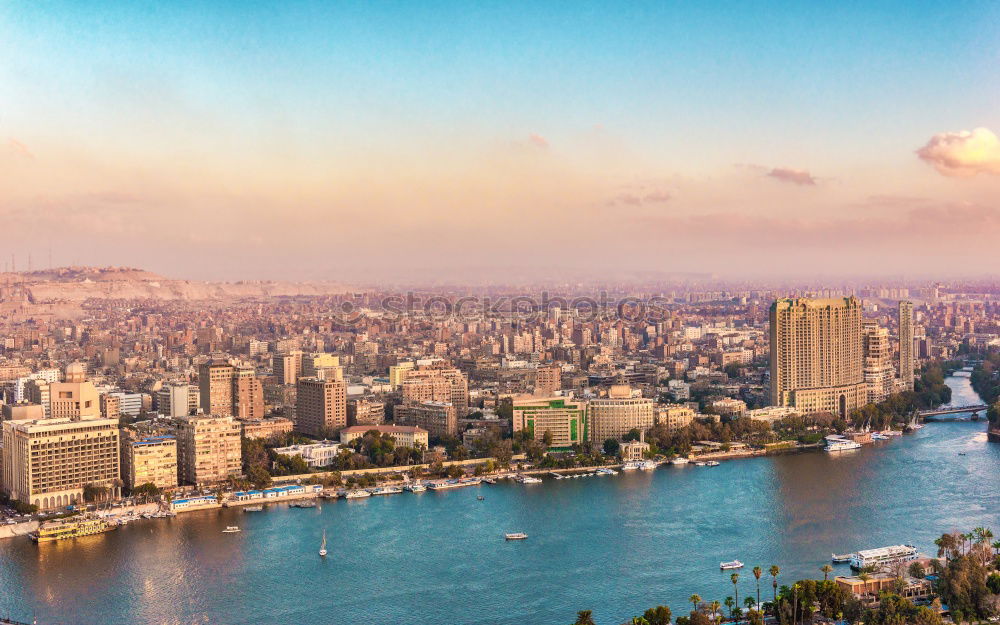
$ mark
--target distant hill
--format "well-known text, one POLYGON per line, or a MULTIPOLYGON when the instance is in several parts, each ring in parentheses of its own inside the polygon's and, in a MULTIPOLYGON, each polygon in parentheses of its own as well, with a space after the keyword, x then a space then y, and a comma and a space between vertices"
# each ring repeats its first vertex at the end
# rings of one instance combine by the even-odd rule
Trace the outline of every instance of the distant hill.
POLYGON ((313 296, 337 294, 353 290, 342 284, 325 282, 250 281, 228 282, 207 282, 171 279, 140 269, 120 267, 65 267, 49 270, 0 274, 0 303, 40 304, 61 302, 79 303, 89 299, 151 299, 174 300, 240 299, 298 295, 313 296))

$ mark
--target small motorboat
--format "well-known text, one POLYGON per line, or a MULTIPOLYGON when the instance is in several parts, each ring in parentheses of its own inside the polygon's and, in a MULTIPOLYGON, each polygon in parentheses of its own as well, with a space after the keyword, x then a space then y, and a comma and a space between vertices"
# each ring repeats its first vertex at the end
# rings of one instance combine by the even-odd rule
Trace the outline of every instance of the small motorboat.
POLYGON ((237 526, 228 526, 221 532, 224 533, 236 533, 241 532, 241 529, 237 526))
POLYGON ((484 500, 484 496, 480 495, 476 497, 478 501, 482 501, 484 500))
POLYGON ((738 560, 734 560, 727 562, 720 562, 720 570, 740 569, 744 567, 744 563, 738 560))
POLYGON ((719 465, 721 464, 717 461, 712 460, 707 462, 706 461, 706 466, 711 467, 721 466, 719 465))
POLYGON ((328 554, 326 547, 327 542, 326 539, 326 532, 324 528, 322 539, 321 546, 318 552, 319 556, 324 557, 328 554))
POLYGON ((504 535, 505 539, 509 541, 514 540, 524 540, 529 536, 525 533, 521 532, 517 532, 515 533, 507 533, 504 535))

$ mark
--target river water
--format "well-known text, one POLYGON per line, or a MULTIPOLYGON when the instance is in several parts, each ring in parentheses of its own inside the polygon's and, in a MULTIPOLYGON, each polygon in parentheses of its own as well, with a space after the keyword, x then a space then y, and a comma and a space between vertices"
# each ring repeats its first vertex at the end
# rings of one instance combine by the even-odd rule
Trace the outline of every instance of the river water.
MULTIPOLYGON (((822 452, 728 461, 717 467, 667 467, 654 471, 525 485, 509 484, 326 503, 316 509, 290 509, 282 504, 259 513, 224 510, 185 514, 174 519, 140 521, 106 535, 39 545, 22 538, 0 542, 0 614, 43 624, 337 624, 405 623, 409 625, 517 624, 566 625, 577 610, 592 609, 599 625, 618 624, 651 606, 665 602, 679 615, 693 593, 722 602, 734 589, 718 562, 737 558, 746 563, 739 586, 740 599, 754 592, 752 566, 781 566, 780 583, 807 576, 816 577, 832 553, 910 542, 931 553, 934 539, 944 531, 984 526, 1000 529, 1000 445, 987 443, 985 421, 935 422, 915 433, 839 455, 822 452), (322 560, 317 554, 322 530, 327 529, 330 555, 322 560), (526 531, 529 540, 506 543, 503 532, 526 531), (242 526, 241 534, 221 534, 231 523, 242 526)), ((964 373, 948 378, 955 406, 980 403, 964 373)), ((761 593, 766 599, 772 590, 765 572, 761 593)))

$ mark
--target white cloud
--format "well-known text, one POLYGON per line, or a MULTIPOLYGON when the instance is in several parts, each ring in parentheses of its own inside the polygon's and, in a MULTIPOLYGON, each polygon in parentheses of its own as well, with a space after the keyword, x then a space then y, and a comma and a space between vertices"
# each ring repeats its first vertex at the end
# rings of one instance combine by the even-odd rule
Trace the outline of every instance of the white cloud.
POLYGON ((928 143, 916 152, 919 157, 933 166, 943 175, 958 177, 970 177, 982 173, 1000 175, 1000 138, 987 128, 977 128, 971 131, 948 132, 936 134, 928 143))

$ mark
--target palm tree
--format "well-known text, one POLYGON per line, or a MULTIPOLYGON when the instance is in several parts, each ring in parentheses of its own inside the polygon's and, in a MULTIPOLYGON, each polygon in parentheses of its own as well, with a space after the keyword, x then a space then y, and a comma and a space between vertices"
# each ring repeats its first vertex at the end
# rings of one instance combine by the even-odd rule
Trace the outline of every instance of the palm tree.
POLYGON ((699 605, 702 600, 700 596, 696 594, 694 594, 689 597, 689 602, 693 603, 693 611, 697 611, 699 605))
POLYGON ((751 609, 758 609, 759 601, 755 604, 753 597, 745 597, 744 604, 748 611, 751 609))
POLYGON ((833 571, 833 567, 828 564, 824 564, 820 569, 824 574, 824 581, 828 581, 828 577, 829 573, 833 571))
POLYGON ((755 578, 756 582, 757 604, 760 605, 760 579, 763 573, 760 566, 756 566, 752 569, 752 573, 755 578))
POLYGON ((864 591, 867 595, 868 589, 868 582, 871 578, 867 572, 861 572, 858 577, 864 584, 864 591))
POLYGON ((797 623, 798 618, 798 608, 797 599, 798 583, 792 585, 793 597, 793 625, 797 623))
POLYGON ((780 572, 780 568, 776 565, 772 565, 769 570, 769 574, 772 576, 773 580, 772 586, 773 588, 773 601, 776 606, 776 602, 777 604, 776 596, 778 584, 777 579, 780 572))
POLYGON ((592 610, 582 610, 577 613, 577 619, 573 625, 596 625, 592 617, 592 610))
POLYGON ((727 596, 724 602, 724 606, 725 605, 729 611, 731 618, 735 619, 734 608, 736 604, 732 596, 727 596))
POLYGON ((738 589, 739 573, 732 573, 730 577, 732 583, 734 587, 735 602, 737 605, 739 604, 738 589))
POLYGON ((996 541, 992 543, 992 547, 994 550, 995 554, 1000 554, 1000 541, 996 541))
POLYGON ((721 615, 719 614, 721 606, 718 601, 712 601, 709 607, 711 610, 713 615, 713 619, 718 623, 721 619, 721 615))

